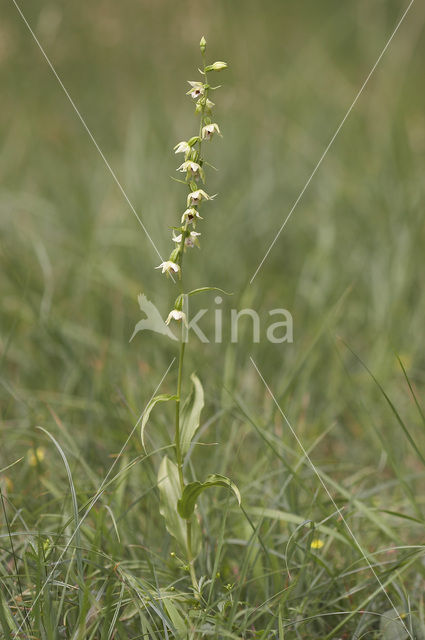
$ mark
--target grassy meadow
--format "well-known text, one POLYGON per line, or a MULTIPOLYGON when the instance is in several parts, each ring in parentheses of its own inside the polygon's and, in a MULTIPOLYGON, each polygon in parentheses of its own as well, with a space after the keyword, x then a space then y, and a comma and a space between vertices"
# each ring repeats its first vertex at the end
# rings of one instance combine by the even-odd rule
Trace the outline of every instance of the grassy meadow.
POLYGON ((425 639, 425 381, 424 328, 425 164, 424 5, 415 0, 253 282, 249 282, 409 4, 403 0, 295 0, 111 1, 20 0, 18 4, 161 255, 170 254, 170 229, 181 216, 182 186, 172 180, 178 162, 172 146, 193 134, 195 120, 186 80, 198 79, 199 38, 206 35, 209 59, 229 62, 214 100, 223 137, 208 148, 209 159, 220 171, 208 170, 208 187, 217 200, 206 205, 201 246, 185 256, 187 288, 213 285, 234 293, 222 301, 223 341, 214 342, 214 292, 193 299, 193 310, 209 308, 199 324, 211 342, 191 339, 186 349, 185 374, 196 371, 206 392, 200 433, 184 471, 193 481, 213 472, 230 476, 241 490, 242 510, 224 489, 203 494, 198 503, 204 543, 195 565, 203 597, 194 598, 187 568, 159 513, 156 479, 161 454, 172 451, 173 412, 165 403, 151 414, 144 451, 137 422, 153 393, 175 393, 176 367, 177 345, 164 336, 142 332, 128 342, 141 315, 136 296, 142 291, 166 318, 177 291, 154 267, 161 261, 37 45, 13 0, 2 0, 0 26, 0 155, 0 638, 42 640, 122 640, 187 638, 308 640, 425 639), (272 344, 266 338, 270 309, 287 308, 294 318, 294 343, 272 344), (260 342, 254 342, 249 318, 241 319, 238 343, 230 342, 229 309, 255 308, 261 320, 260 342))

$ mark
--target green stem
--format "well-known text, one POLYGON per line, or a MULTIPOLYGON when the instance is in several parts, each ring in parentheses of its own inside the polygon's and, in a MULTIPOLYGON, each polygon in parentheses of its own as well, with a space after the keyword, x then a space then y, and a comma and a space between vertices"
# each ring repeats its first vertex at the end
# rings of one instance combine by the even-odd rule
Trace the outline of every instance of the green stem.
POLYGON ((195 571, 194 566, 194 561, 192 553, 192 543, 191 536, 192 530, 191 525, 191 521, 187 519, 186 523, 187 543, 187 553, 189 568, 192 584, 193 585, 195 598, 198 598, 198 585, 195 571))
MULTIPOLYGON (((180 349, 175 407, 175 451, 181 492, 182 494, 185 486, 183 471, 183 458, 181 449, 180 434, 180 416, 181 396, 182 378, 185 347, 185 341, 183 338, 184 327, 182 325, 182 332, 180 338, 180 349)), ((192 550, 192 524, 190 520, 186 520, 186 552, 193 589, 197 598, 198 586, 194 565, 194 560, 192 550)), ((182 273, 183 259, 185 240, 187 236, 189 223, 186 221, 182 233, 182 237, 180 247, 180 290, 182 296, 183 294, 182 273)), ((201 113, 198 150, 200 158, 202 140, 202 128, 204 124, 205 110, 204 106, 201 113)), ((203 54, 205 84, 207 81, 207 76, 205 72, 205 57, 203 54)), ((208 91, 206 90, 204 98, 207 99, 208 91)))
POLYGON ((181 393, 182 377, 185 343, 181 335, 180 340, 180 350, 176 398, 175 406, 176 404, 175 425, 175 440, 176 460, 178 469, 181 491, 183 492, 184 487, 183 468, 183 460, 181 452, 180 435, 180 409, 181 393))
MULTIPOLYGON (((176 459, 178 470, 181 492, 183 493, 185 485, 183 473, 183 458, 181 450, 180 435, 180 409, 181 395, 182 377, 185 346, 185 342, 183 339, 183 326, 180 341, 180 350, 176 399, 175 435, 175 441, 176 459)), ((186 520, 186 551, 191 580, 195 595, 197 598, 198 586, 194 565, 194 560, 192 552, 192 544, 191 535, 192 531, 191 520, 186 520)))

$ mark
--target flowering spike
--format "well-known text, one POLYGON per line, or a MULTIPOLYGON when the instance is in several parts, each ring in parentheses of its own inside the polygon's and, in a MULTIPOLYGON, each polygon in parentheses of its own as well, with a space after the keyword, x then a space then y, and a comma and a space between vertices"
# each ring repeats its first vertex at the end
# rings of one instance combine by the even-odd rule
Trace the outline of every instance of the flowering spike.
MULTIPOLYGON (((218 61, 209 66, 205 64, 206 41, 203 36, 199 42, 204 66, 200 71, 203 82, 189 81, 190 88, 187 94, 195 100, 195 110, 200 116, 198 124, 199 134, 177 143, 174 148, 175 154, 184 153, 184 160, 176 170, 186 174, 185 180, 176 180, 186 185, 188 191, 186 208, 181 217, 181 224, 172 228, 172 240, 175 245, 168 259, 155 268, 168 275, 177 274, 180 280, 180 293, 166 320, 167 325, 173 320, 181 323, 180 353, 176 396, 157 396, 153 401, 174 399, 176 403, 176 413, 174 438, 175 464, 166 457, 162 461, 158 476, 162 483, 158 485, 163 498, 169 490, 163 488, 168 481, 168 487, 179 487, 179 492, 182 497, 177 501, 176 512, 186 519, 186 552, 194 593, 200 592, 201 581, 197 582, 194 564, 197 551, 191 548, 191 542, 196 538, 191 536, 192 527, 198 525, 196 518, 192 518, 195 503, 190 505, 190 510, 180 514, 180 505, 189 488, 185 481, 183 461, 199 422, 199 415, 204 403, 202 385, 195 375, 191 376, 195 392, 195 403, 198 408, 189 436, 185 431, 184 423, 180 423, 180 409, 182 372, 184 357, 184 346, 187 341, 189 327, 185 312, 188 307, 188 296, 197 291, 212 289, 207 287, 185 294, 181 281, 184 256, 187 249, 199 246, 200 233, 194 229, 201 218, 198 209, 204 200, 211 200, 216 196, 210 196, 204 189, 199 189, 196 182, 200 177, 205 183, 205 166, 212 166, 203 157, 204 146, 203 141, 210 140, 213 135, 221 135, 219 127, 211 118, 211 111, 215 105, 209 98, 209 93, 214 89, 208 82, 208 72, 219 71, 227 67, 226 63, 218 61)), ((218 475, 209 477, 215 480, 204 483, 205 486, 233 486, 228 479, 218 475)), ((169 518, 165 515, 167 526, 171 532, 173 528, 168 526, 169 518)), ((144 421, 148 418, 150 409, 148 409, 144 421)))

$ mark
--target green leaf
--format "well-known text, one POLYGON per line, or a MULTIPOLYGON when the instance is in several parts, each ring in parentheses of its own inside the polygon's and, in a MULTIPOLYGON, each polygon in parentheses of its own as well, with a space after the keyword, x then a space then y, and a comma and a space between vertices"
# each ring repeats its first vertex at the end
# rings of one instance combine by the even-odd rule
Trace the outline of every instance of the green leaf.
POLYGON ((174 604, 169 598, 163 597, 162 601, 163 605, 166 610, 171 621, 177 633, 177 638, 183 638, 187 637, 187 630, 188 626, 186 622, 180 614, 174 604))
POLYGON ((158 402, 165 402, 171 400, 175 400, 177 396, 168 394, 160 394, 151 399, 148 404, 145 410, 142 418, 141 427, 141 438, 143 447, 146 451, 144 440, 144 433, 145 427, 150 416, 151 411, 158 402))
POLYGON ((233 293, 229 292, 217 287, 200 287, 202 288, 198 288, 191 291, 187 294, 189 296, 204 292, 211 291, 217 291, 222 293, 226 295, 233 295, 233 293))
POLYGON ((178 512, 182 518, 189 519, 192 515, 194 511, 196 501, 199 496, 205 489, 218 486, 229 488, 234 494, 240 506, 241 502, 241 498, 240 493, 235 483, 225 476, 217 474, 213 474, 208 476, 205 482, 193 482, 186 485, 181 498, 177 504, 178 512))
MULTIPOLYGON (((182 519, 177 510, 177 504, 180 497, 180 485, 177 465, 165 455, 159 467, 157 479, 160 496, 160 513, 164 517, 166 527, 169 533, 176 539, 182 550, 186 550, 187 540, 187 525, 186 520, 182 519)), ((192 524, 192 552, 195 557, 199 552, 201 540, 201 534, 199 524, 194 515, 191 520, 192 524)))
POLYGON ((183 456, 188 452, 192 439, 196 432, 199 426, 201 412, 204 406, 204 395, 202 386, 197 376, 194 373, 190 376, 193 384, 190 395, 184 405, 182 411, 181 423, 180 440, 181 451, 183 456))

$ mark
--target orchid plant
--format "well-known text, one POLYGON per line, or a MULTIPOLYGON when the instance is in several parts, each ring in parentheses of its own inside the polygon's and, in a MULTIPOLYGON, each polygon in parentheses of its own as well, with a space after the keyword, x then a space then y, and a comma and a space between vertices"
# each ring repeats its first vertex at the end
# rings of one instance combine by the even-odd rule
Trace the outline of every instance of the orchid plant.
POLYGON ((203 287, 187 292, 183 289, 183 265, 185 252, 199 246, 200 232, 196 229, 201 220, 200 207, 215 197, 208 194, 204 188, 206 180, 205 168, 208 164, 204 157, 204 144, 221 135, 219 126, 213 119, 214 104, 209 95, 218 88, 210 85, 208 75, 227 69, 227 63, 220 61, 206 64, 206 42, 204 37, 199 41, 202 58, 201 81, 189 81, 190 88, 186 94, 195 101, 195 112, 199 117, 199 132, 189 139, 178 142, 174 148, 175 154, 184 154, 184 162, 177 168, 177 172, 184 174, 184 180, 177 180, 187 187, 186 207, 181 216, 179 225, 173 228, 172 241, 176 244, 168 258, 157 267, 179 285, 179 293, 165 323, 177 322, 181 324, 180 343, 180 352, 178 364, 177 387, 174 395, 162 394, 152 398, 145 410, 141 424, 141 439, 144 447, 144 433, 152 409, 160 402, 175 402, 174 459, 164 456, 160 464, 157 478, 160 497, 160 511, 165 520, 166 529, 175 539, 185 555, 195 596, 199 598, 200 592, 194 563, 202 545, 202 536, 196 504, 199 495, 207 488, 219 486, 231 489, 240 505, 240 494, 235 484, 227 477, 217 474, 210 475, 202 481, 187 481, 184 475, 184 463, 190 451, 192 441, 199 427, 204 401, 203 387, 199 379, 194 373, 190 376, 191 388, 189 396, 183 401, 182 396, 183 364, 188 334, 187 315, 187 297, 211 290, 221 290, 214 287, 203 287))

